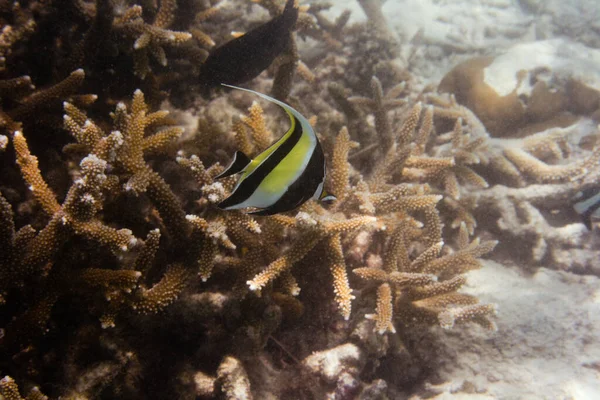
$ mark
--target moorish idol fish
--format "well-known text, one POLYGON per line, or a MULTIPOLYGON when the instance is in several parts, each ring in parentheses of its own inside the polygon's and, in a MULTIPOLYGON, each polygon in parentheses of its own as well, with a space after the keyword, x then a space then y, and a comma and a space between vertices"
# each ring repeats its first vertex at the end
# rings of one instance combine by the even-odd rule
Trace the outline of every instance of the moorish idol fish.
POLYGON ((311 198, 325 202, 332 202, 336 198, 323 190, 326 168, 324 154, 317 137, 308 120, 292 107, 269 96, 251 90, 223 84, 230 88, 242 90, 259 96, 282 107, 289 116, 291 125, 289 129, 282 137, 252 160, 240 150, 236 152, 230 165, 216 179, 242 173, 230 196, 218 204, 219 208, 227 210, 240 209, 250 207, 259 209, 250 213, 256 215, 271 215, 292 210, 301 205, 311 198))
POLYGON ((246 82, 254 78, 271 65, 275 58, 289 46, 290 34, 298 18, 298 9, 294 4, 294 0, 288 0, 282 14, 236 38, 213 50, 201 67, 199 79, 202 87, 203 94, 208 94, 210 89, 223 83, 234 85, 246 82))
POLYGON ((592 222, 596 221, 600 221, 600 186, 591 186, 577 193, 574 198, 577 202, 572 206, 581 217, 588 230, 592 230, 592 222))

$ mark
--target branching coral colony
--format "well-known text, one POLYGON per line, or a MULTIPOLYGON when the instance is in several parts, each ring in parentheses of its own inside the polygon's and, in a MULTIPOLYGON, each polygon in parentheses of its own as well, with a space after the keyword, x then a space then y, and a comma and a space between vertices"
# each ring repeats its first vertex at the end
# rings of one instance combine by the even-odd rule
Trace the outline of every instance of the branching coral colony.
MULTIPOLYGON (((197 272, 203 282, 210 279, 215 261, 235 269, 236 279, 243 284, 230 287, 241 296, 245 295, 244 280, 250 290, 274 297, 298 295, 300 289, 293 270, 321 274, 328 269, 332 282, 332 295, 344 320, 350 319, 353 294, 349 285, 346 259, 358 266, 367 252, 380 245, 386 246, 384 267, 380 268, 371 260, 371 266, 353 270, 361 278, 381 282, 377 298, 376 328, 379 332, 394 331, 393 317, 409 325, 419 322, 437 323, 449 328, 456 322, 473 321, 492 327, 488 318, 494 307, 474 305, 476 299, 455 292, 465 282, 459 273, 478 266, 477 258, 493 248, 494 243, 469 243, 466 229, 461 230, 461 245, 458 251, 441 257, 441 225, 435 205, 443 197, 432 193, 427 184, 389 184, 392 165, 398 173, 404 162, 416 169, 438 168, 439 160, 406 157, 407 150, 396 150, 402 144, 407 145, 419 120, 420 103, 414 107, 388 150, 388 155, 367 178, 352 177, 347 155, 355 145, 345 128, 340 131, 333 146, 330 187, 338 194, 338 203, 329 211, 314 203, 305 206, 295 217, 280 215, 256 221, 241 212, 219 212, 211 205, 222 200, 232 186, 232 181, 214 182, 212 177, 223 169, 218 165, 206 169, 198 158, 179 156, 178 162, 187 167, 198 182, 204 196, 195 213, 185 216, 179 201, 169 186, 145 161, 145 155, 162 151, 183 130, 169 125, 166 111, 149 112, 141 91, 136 91, 129 107, 120 102, 112 115, 113 130, 104 131, 73 104, 65 102, 64 125, 78 142, 67 149, 72 153, 87 154, 79 163, 74 182, 61 205, 40 173, 37 158, 30 153, 25 136, 21 131, 12 132, 12 141, 18 165, 29 190, 50 219, 38 233, 29 225, 15 233, 9 204, 3 200, 3 245, 8 249, 3 260, 3 291, 8 297, 23 294, 31 282, 45 288, 6 328, 3 345, 11 349, 25 348, 45 331, 54 305, 61 297, 74 292, 94 304, 103 327, 112 327, 120 314, 130 311, 147 314, 159 312, 173 302, 197 272), (135 237, 130 229, 116 229, 106 224, 102 212, 110 201, 119 201, 117 193, 145 194, 156 211, 156 229, 150 231, 144 241, 135 237), (163 229, 168 235, 167 263, 161 278, 148 289, 153 260, 159 248, 160 234, 163 229), (83 260, 71 246, 80 239, 84 248, 95 243, 110 253, 83 260), (409 250, 411 246, 423 247, 423 252, 411 262, 409 250), (99 292, 109 301, 102 305, 93 298, 99 292), (290 244, 283 251, 277 246, 283 239, 290 244), (386 231, 393 235, 386 240, 386 231)), ((254 143, 269 142, 261 107, 255 104, 235 128, 238 142, 250 152, 258 149, 254 143), (250 137, 246 136, 246 126, 250 127, 250 137)), ((425 130, 429 124, 430 113, 426 113, 425 130)))
MULTIPOLYGON (((449 329, 470 321, 493 331, 495 307, 461 291, 467 271, 481 267, 480 258, 491 252, 498 241, 478 239, 475 233, 528 239, 538 260, 557 259, 580 242, 570 234, 571 247, 564 247, 564 234, 551 227, 539 233, 547 196, 559 193, 550 207, 564 206, 586 173, 597 169, 600 150, 583 150, 569 142, 579 128, 554 129, 520 139, 492 139, 474 114, 451 97, 419 89, 408 73, 391 65, 397 40, 383 28, 372 38, 363 25, 347 27, 348 12, 331 22, 324 15, 325 4, 302 5, 291 48, 251 85, 285 99, 308 117, 320 135, 328 163, 327 188, 338 200, 327 207, 311 201, 292 213, 256 218, 238 211, 223 212, 215 206, 233 190, 235 177, 214 181, 234 149, 255 156, 281 135, 284 120, 245 93, 222 94, 210 101, 200 100, 190 88, 207 49, 247 23, 238 10, 256 6, 240 0, 216 12, 217 1, 97 2, 68 1, 67 15, 50 3, 0 4, 3 29, 0 38, 0 291, 1 357, 0 393, 7 399, 73 398, 290 398, 393 398, 417 372, 397 382, 377 366, 390 354, 401 354, 397 339, 406 339, 405 348, 411 353, 411 333, 425 334, 428 325, 449 329), (170 114, 156 106, 170 93, 171 104, 193 103, 198 132, 177 126, 179 112, 170 114), (52 72, 40 69, 38 55, 30 53, 40 43, 47 43, 52 72), (323 44, 305 55, 297 36, 323 44), (41 27, 59 26, 47 39, 41 27), (347 57, 365 51, 378 57, 347 57), (479 206, 493 212, 491 218, 477 210, 479 206), (218 25, 209 23, 214 14, 220 17, 218 25), (572 163, 570 153, 585 156, 572 163)), ((282 11, 282 1, 256 1, 273 16, 282 11)), ((371 19, 382 18, 375 2, 363 1, 371 19)), ((405 357, 411 371, 421 370, 418 358, 405 357)))
MULTIPOLYGON (((570 207, 577 192, 588 185, 593 185, 598 180, 600 157, 600 147, 592 147, 600 132, 594 123, 584 118, 569 127, 552 127, 520 139, 491 138, 471 111, 457 104, 452 96, 431 95, 430 100, 434 105, 436 114, 443 118, 459 118, 467 122, 467 128, 485 147, 484 153, 474 148, 468 159, 473 168, 465 177, 477 186, 484 187, 489 179, 497 185, 489 190, 466 193, 459 199, 456 195, 447 196, 444 200, 445 205, 456 217, 451 224, 454 228, 464 221, 471 231, 479 220, 490 231, 505 238, 508 243, 513 243, 512 252, 518 251, 522 260, 551 267, 586 273, 598 273, 593 249, 597 244, 596 235, 588 231, 578 220, 571 217, 570 207), (593 143, 584 150, 579 143, 593 143)), ((448 151, 449 145, 441 145, 439 151, 448 151)), ((447 138, 454 148, 456 140, 447 138)))

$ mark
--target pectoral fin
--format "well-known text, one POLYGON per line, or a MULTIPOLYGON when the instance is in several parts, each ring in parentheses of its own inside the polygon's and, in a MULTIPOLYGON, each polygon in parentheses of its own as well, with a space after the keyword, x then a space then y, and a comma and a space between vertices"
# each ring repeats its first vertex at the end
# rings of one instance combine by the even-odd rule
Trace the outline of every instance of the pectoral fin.
POLYGON ((250 158, 240 151, 236 151, 235 155, 234 155, 233 159, 227 168, 221 174, 217 175, 214 179, 219 179, 227 177, 243 171, 251 162, 250 158))

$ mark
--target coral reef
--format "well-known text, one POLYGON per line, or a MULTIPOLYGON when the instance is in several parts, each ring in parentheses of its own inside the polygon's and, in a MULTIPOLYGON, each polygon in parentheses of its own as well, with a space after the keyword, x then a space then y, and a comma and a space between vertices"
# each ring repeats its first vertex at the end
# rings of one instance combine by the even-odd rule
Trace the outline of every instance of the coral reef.
POLYGON ((467 122, 468 130, 481 134, 485 144, 485 152, 478 151, 472 183, 492 186, 489 190, 470 192, 460 197, 449 196, 444 199, 445 206, 449 207, 456 216, 450 226, 457 227, 464 221, 471 232, 479 224, 500 237, 506 238, 501 243, 498 253, 504 252, 502 243, 508 244, 512 253, 534 265, 547 265, 553 268, 583 273, 598 273, 593 254, 598 242, 597 235, 582 226, 569 206, 578 191, 598 181, 600 150, 596 145, 600 131, 593 121, 583 118, 575 121, 568 127, 552 126, 522 138, 491 138, 478 118, 468 109, 459 105, 454 97, 434 95, 429 98, 434 103, 436 115, 451 119, 459 118, 467 122))
POLYGON ((351 24, 349 10, 332 18, 327 3, 301 4, 287 50, 247 86, 287 101, 310 120, 323 146, 327 162, 326 190, 338 198, 332 205, 309 201, 293 212, 263 218, 215 207, 234 190, 235 177, 216 180, 236 149, 254 157, 268 147, 288 126, 284 115, 245 92, 215 92, 210 100, 200 97, 200 69, 211 48, 280 14, 285 0, 232 0, 60 1, 0 2, 0 328, 0 397, 7 399, 81 398, 378 399, 416 396, 426 381, 441 381, 445 372, 432 349, 450 335, 494 335, 496 305, 474 291, 471 279, 487 257, 526 260, 531 268, 543 263, 550 268, 597 274, 598 233, 587 231, 569 205, 575 192, 598 181, 597 88, 573 74, 564 80, 552 64, 547 71, 531 65, 505 97, 484 80, 485 70, 500 59, 483 58, 455 67, 437 88, 419 81, 409 60, 400 60, 419 40, 408 41, 388 24, 380 1, 359 1, 368 21, 351 24))

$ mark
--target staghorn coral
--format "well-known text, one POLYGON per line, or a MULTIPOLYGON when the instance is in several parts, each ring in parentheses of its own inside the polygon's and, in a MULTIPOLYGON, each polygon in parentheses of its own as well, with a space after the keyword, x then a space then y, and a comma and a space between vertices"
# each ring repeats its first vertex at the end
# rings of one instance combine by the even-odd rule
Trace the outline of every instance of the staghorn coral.
POLYGON ((129 113, 124 103, 119 103, 112 117, 115 129, 107 135, 101 129, 90 120, 86 118, 83 112, 70 104, 66 104, 65 126, 84 148, 98 157, 112 163, 127 174, 128 179, 124 186, 125 190, 136 194, 147 193, 160 210, 162 218, 172 235, 176 237, 184 235, 189 228, 184 218, 183 210, 178 205, 177 200, 164 180, 149 167, 144 159, 145 155, 153 152, 160 151, 183 132, 180 127, 166 127, 150 135, 145 134, 147 129, 155 129, 168 122, 166 112, 148 113, 148 107, 144 100, 143 92, 137 90, 134 95, 129 113))
MULTIPOLYGON (((82 282, 92 286, 99 285, 118 292, 122 290, 129 291, 135 286, 140 275, 138 271, 115 271, 111 274, 109 270, 89 269, 65 278, 64 266, 56 262, 64 242, 72 235, 79 235, 108 248, 114 253, 127 250, 137 241, 128 229, 117 230, 104 224, 96 215, 102 206, 102 190, 107 178, 104 172, 107 163, 92 154, 81 161, 81 177, 73 184, 61 206, 57 203, 55 195, 43 179, 38 168, 37 158, 30 154, 25 138, 19 130, 13 133, 13 143, 17 157, 17 162, 32 194, 41 205, 43 210, 50 218, 46 226, 37 233, 30 226, 23 228, 16 236, 12 227, 7 234, 7 246, 9 250, 2 268, 3 278, 3 292, 22 286, 24 282, 43 274, 47 282, 48 290, 33 306, 18 319, 12 322, 7 328, 4 344, 8 346, 14 343, 26 344, 30 340, 29 336, 43 332, 53 305, 59 298, 61 290, 74 284, 82 282), (26 236, 30 237, 25 243, 22 238, 26 236)), ((12 225, 10 221, 9 208, 5 206, 5 215, 6 223, 12 225)))
POLYGON ((72 285, 83 285, 89 287, 97 287, 117 297, 123 292, 130 292, 137 284, 142 272, 131 270, 118 270, 87 268, 67 274, 63 269, 69 266, 61 264, 59 255, 62 250, 63 244, 72 235, 81 236, 109 249, 116 254, 129 249, 138 242, 129 229, 117 230, 104 224, 98 217, 98 212, 102 209, 104 185, 108 180, 104 172, 107 163, 92 154, 80 161, 81 175, 70 189, 62 205, 58 204, 54 195, 40 174, 36 157, 30 154, 23 134, 18 131, 13 134, 13 142, 17 156, 17 162, 31 191, 50 218, 46 226, 37 233, 28 225, 15 234, 11 220, 9 205, 4 201, 4 217, 9 228, 5 239, 8 250, 3 263, 3 292, 19 287, 44 271, 48 293, 22 315, 8 326, 3 344, 10 347, 16 343, 26 344, 35 335, 44 332, 46 322, 53 306, 64 290, 71 290, 72 285), (28 236, 28 241, 22 241, 28 236))
MULTIPOLYGON (((556 268, 586 274, 597 274, 596 255, 597 238, 587 230, 580 220, 567 219, 565 213, 555 212, 564 208, 565 203, 569 204, 573 196, 581 187, 581 183, 565 183, 552 185, 532 185, 522 188, 514 188, 498 185, 485 192, 475 193, 468 197, 468 201, 478 207, 469 218, 476 219, 480 225, 484 224, 492 231, 518 244, 511 247, 510 251, 535 265, 541 264, 550 265, 556 268), (480 209, 486 209, 486 214, 481 214, 480 209)), ((509 250, 500 246, 500 252, 509 250)))
MULTIPOLYGON (((341 313, 347 320, 350 315, 350 302, 352 298, 347 280, 342 251, 340 234, 347 233, 373 221, 372 217, 346 218, 340 217, 316 219, 305 213, 299 213, 296 218, 277 216, 272 218, 274 223, 286 228, 297 228, 296 245, 292 245, 282 256, 273 261, 260 273, 256 273, 259 265, 246 266, 248 278, 253 277, 247 283, 251 291, 259 291, 272 282, 281 277, 287 292, 297 295, 298 287, 289 271, 294 264, 299 262, 314 249, 325 246, 331 249, 332 255, 328 261, 334 281, 334 290, 341 313)), ((257 151, 256 147, 248 142, 244 126, 249 126, 253 143, 267 145, 270 134, 265 125, 262 108, 255 102, 249 109, 249 116, 244 118, 234 127, 237 140, 250 155, 257 151)), ((265 248, 265 243, 260 244, 255 238, 241 236, 239 230, 240 223, 258 233, 262 231, 254 220, 238 212, 225 212, 219 219, 223 219, 227 234, 239 239, 244 247, 252 249, 265 248)), ((191 157, 187 159, 180 159, 180 163, 187 165, 196 176, 198 183, 203 184, 201 191, 209 193, 216 187, 221 187, 221 193, 207 194, 210 203, 218 203, 226 195, 225 188, 219 183, 214 183, 205 170, 198 158, 191 157)), ((277 254, 275 240, 266 254, 277 254)), ((210 274, 210 270, 200 274, 205 281, 210 274)), ((210 225, 216 223, 210 220, 205 229, 210 229, 210 225)), ((190 220, 199 220, 197 216, 188 216, 190 220)), ((237 246, 228 246, 234 250, 237 246)), ((233 189, 230 182, 228 189, 233 189)), ((248 254, 247 259, 254 258, 248 254)), ((341 161, 339 166, 343 168, 341 161)))
POLYGON ((477 258, 491 251, 498 242, 492 241, 481 243, 477 239, 470 244, 466 227, 463 223, 459 232, 460 248, 455 252, 440 256, 444 242, 436 243, 411 259, 408 248, 411 248, 410 230, 406 224, 399 224, 388 240, 382 267, 363 267, 352 271, 364 280, 380 282, 377 292, 376 312, 365 317, 375 320, 375 329, 381 334, 388 332, 395 333, 393 317, 397 318, 404 326, 421 323, 437 324, 447 329, 452 328, 454 324, 471 321, 476 322, 489 329, 495 329, 494 324, 487 317, 494 314, 494 307, 490 305, 473 305, 478 302, 474 297, 456 292, 467 281, 461 274, 469 270, 481 267, 477 258))
MULTIPOLYGON (((82 69, 77 69, 69 74, 65 79, 49 87, 36 90, 29 76, 21 76, 17 78, 0 81, 0 93, 2 93, 3 108, 0 112, 0 129, 5 133, 11 133, 21 128, 22 123, 31 124, 31 121, 38 125, 40 120, 44 121, 43 114, 49 114, 59 108, 63 100, 76 93, 84 80, 85 74, 82 69)), ((94 102, 97 96, 90 95, 86 96, 73 96, 73 100, 84 104, 94 102)))
POLYGON ((385 40, 393 42, 395 38, 394 34, 389 27, 386 19, 381 9, 383 2, 376 0, 359 0, 359 3, 366 15, 370 26, 377 31, 377 35, 385 39, 385 40))
POLYGON ((135 39, 133 47, 134 49, 134 67, 136 75, 144 79, 150 71, 149 60, 149 54, 162 66, 167 66, 167 57, 163 46, 178 46, 192 38, 192 34, 187 32, 180 32, 167 29, 172 24, 177 6, 176 0, 164 0, 160 2, 160 6, 152 23, 145 22, 142 15, 143 9, 140 5, 135 5, 123 11, 122 14, 115 17, 114 26, 116 30, 121 30, 128 36, 135 39))
MULTIPOLYGON (((490 234, 504 241, 519 240, 543 262, 564 260, 572 253, 583 260, 579 271, 587 271, 595 248, 573 216, 565 215, 566 227, 557 229, 550 214, 568 207, 568 199, 579 187, 581 174, 596 167, 595 156, 571 138, 583 136, 569 128, 507 141, 489 137, 488 130, 471 110, 418 85, 411 74, 397 67, 397 42, 372 34, 364 24, 347 26, 349 12, 332 21, 324 16, 327 4, 302 5, 294 41, 297 46, 252 83, 260 92, 271 89, 312 120, 329 161, 327 187, 339 200, 330 206, 309 203, 297 212, 265 218, 219 210, 214 206, 232 190, 236 179, 214 180, 236 149, 256 155, 280 135, 282 118, 252 103, 253 98, 235 91, 207 101, 196 96, 194 77, 209 47, 267 18, 264 13, 247 18, 246 12, 261 9, 243 1, 117 2, 63 1, 66 13, 39 1, 23 3, 23 12, 2 8, 0 15, 12 27, 23 26, 19 15, 34 18, 31 30, 1 49, 8 61, 0 72, 3 126, 0 136, 0 216, 2 337, 1 369, 26 389, 36 384, 53 398, 187 398, 236 397, 236 387, 248 398, 399 398, 418 391, 419 383, 436 375, 435 347, 427 347, 444 333, 427 325, 469 330, 468 321, 492 328, 494 307, 465 294, 466 270, 480 268, 479 258, 494 246, 490 234), (31 82, 51 92, 65 77, 75 83, 15 115, 22 101, 36 94, 31 82), (30 48, 47 47, 45 69, 30 48), (171 31, 191 38, 177 45, 167 37, 171 31), (39 29, 57 21, 64 18, 56 30, 39 29), (75 95, 80 88, 99 97, 75 95)), ((261 1, 270 14, 280 12, 283 1, 261 1)))
MULTIPOLYGON (((587 124, 583 122, 574 124, 566 128, 553 127, 519 139, 489 139, 486 144, 490 149, 483 154, 484 158, 480 163, 485 165, 485 169, 489 170, 488 174, 501 175, 512 186, 522 186, 529 181, 537 183, 559 183, 578 179, 588 171, 594 167, 598 160, 598 153, 594 152, 584 159, 570 163, 566 163, 562 160, 567 158, 569 153, 573 152, 571 142, 589 134, 587 124), (573 135, 574 139, 568 137, 573 135)), ((469 109, 458 104, 453 96, 448 97, 430 96, 431 101, 436 105, 435 109, 436 115, 446 118, 456 119, 462 118, 476 137, 485 140, 488 136, 482 123, 469 109)))
MULTIPOLYGON (((371 78, 371 86, 372 98, 354 97, 348 100, 352 103, 361 105, 367 108, 367 111, 374 114, 375 122, 375 129, 379 136, 379 141, 382 147, 381 152, 384 154, 388 152, 394 140, 393 136, 392 127, 387 114, 391 110, 403 105, 405 101, 394 98, 400 94, 398 89, 402 90, 404 87, 402 84, 391 89, 388 93, 384 95, 381 83, 377 77, 371 78)), ((418 112, 417 115, 413 115, 411 119, 418 119, 418 112)))
POLYGON ((36 31, 36 23, 31 14, 30 10, 24 9, 22 7, 19 3, 15 2, 4 7, 10 8, 13 15, 13 21, 10 25, 3 20, 2 23, 3 28, 0 37, 0 72, 5 72, 7 61, 10 57, 14 49, 19 42, 24 42, 36 31))
POLYGON ((348 10, 344 10, 334 21, 329 20, 322 12, 329 9, 329 5, 325 3, 321 3, 319 4, 311 4, 307 12, 308 13, 314 15, 314 22, 305 24, 301 13, 300 20, 302 29, 306 24, 306 35, 309 35, 314 38, 325 43, 328 47, 335 48, 340 48, 344 35, 344 31, 352 13, 348 10))
MULTIPOLYGON (((326 246, 326 254, 331 253, 327 262, 331 271, 336 301, 343 317, 347 320, 350 315, 352 295, 347 280, 339 234, 351 232, 376 220, 369 216, 346 219, 313 219, 307 214, 301 213, 295 219, 277 218, 276 221, 287 227, 298 227, 300 236, 295 245, 290 248, 280 257, 272 262, 262 271, 247 282, 251 291, 258 291, 287 271, 291 269, 293 265, 304 259, 312 250, 321 246, 326 246)), ((298 291, 293 284, 291 293, 298 291)))
POLYGON ((33 387, 25 398, 21 396, 19 388, 16 382, 9 376, 6 376, 0 380, 0 392, 5 400, 47 400, 48 398, 39 391, 39 388, 33 387))
MULTIPOLYGON (((181 83, 198 75, 199 65, 203 62, 214 43, 204 27, 217 12, 217 1, 212 2, 180 0, 168 0, 157 2, 144 2, 140 5, 128 1, 96 0, 92 1, 70 0, 60 5, 38 2, 16 3, 2 13, 2 25, 5 29, 0 44, 0 57, 22 75, 28 75, 38 86, 50 86, 58 82, 75 69, 85 70, 88 78, 86 86, 101 97, 109 107, 139 86, 143 89, 153 104, 164 100, 170 92, 181 94, 181 83), (31 47, 45 50, 37 52, 28 51, 31 47)), ((0 69, 0 78, 9 80, 18 76, 13 72, 0 69)))
MULTIPOLYGON (((465 188, 487 188, 489 183, 474 168, 480 164, 488 162, 488 147, 490 142, 485 130, 477 118, 465 108, 455 104, 453 113, 446 108, 436 108, 431 105, 423 106, 420 101, 410 108, 406 107, 401 108, 404 119, 394 133, 391 129, 392 122, 397 116, 397 107, 402 105, 405 101, 393 99, 406 88, 402 83, 393 88, 384 96, 380 81, 375 76, 372 81, 372 99, 361 97, 352 97, 351 101, 366 112, 374 114, 375 127, 381 142, 387 144, 384 148, 369 145, 350 156, 361 163, 365 157, 376 152, 384 154, 374 166, 364 186, 376 191, 388 188, 390 183, 426 183, 419 194, 425 194, 429 192, 445 194, 445 202, 460 199, 465 188), (439 114, 443 117, 455 118, 454 126, 451 132, 434 136, 434 117, 439 114)), ((475 220, 458 201, 454 201, 456 215, 450 226, 455 228, 465 221, 472 236, 476 225, 475 220)), ((358 191, 362 199, 361 209, 372 213, 375 206, 358 191)), ((390 201, 393 197, 382 195, 378 202, 390 201)), ((440 102, 438 97, 431 97, 440 102)))
MULTIPOLYGON (((338 195, 339 203, 328 211, 315 204, 309 205, 294 218, 283 216, 274 216, 265 221, 257 238, 237 236, 234 227, 239 224, 224 223, 224 236, 234 238, 235 247, 229 246, 233 250, 239 248, 248 250, 240 261, 230 258, 223 260, 229 268, 243 268, 243 275, 248 277, 248 287, 264 296, 265 289, 280 291, 294 295, 300 292, 298 282, 290 273, 299 268, 304 269, 314 264, 315 256, 322 253, 328 255, 320 261, 329 267, 333 287, 334 299, 342 316, 348 320, 351 314, 351 303, 354 298, 347 275, 347 251, 342 250, 344 245, 351 246, 357 230, 362 230, 370 236, 390 223, 386 229, 392 230, 395 225, 396 214, 425 212, 428 222, 420 235, 432 242, 439 240, 440 230, 439 221, 433 208, 441 197, 427 194, 429 190, 426 186, 389 185, 389 175, 373 173, 369 179, 357 182, 357 188, 350 187, 351 175, 347 161, 349 150, 357 145, 351 142, 346 129, 342 129, 333 148, 333 160, 329 189, 338 195), (266 244, 275 238, 272 233, 280 231, 283 226, 293 240, 282 256, 277 257, 276 243, 266 244), (382 220, 374 225, 377 219, 365 216, 356 218, 351 215, 368 210, 382 220), (252 250, 266 247, 270 250, 257 254, 252 250), (266 268, 261 268, 261 262, 267 262, 266 268)), ((268 145, 270 134, 259 106, 255 102, 249 109, 249 117, 244 117, 233 127, 239 148, 251 154, 259 151, 254 144, 268 145), (250 135, 245 131, 249 128, 250 135)), ((231 182, 214 183, 208 171, 197 157, 180 158, 179 162, 190 169, 201 186, 200 191, 206 195, 209 203, 217 203, 231 188, 231 182)), ((399 133, 401 143, 409 143, 419 119, 419 111, 413 112, 399 133)), ((191 214, 187 219, 195 221, 204 229, 215 223, 191 214)), ((431 129, 431 111, 427 112, 424 125, 426 130, 431 129)), ((226 221, 233 218, 238 212, 220 215, 217 220, 226 221)), ((209 271, 201 275, 205 281, 210 275, 209 271)), ((451 312, 440 306, 439 313, 447 310, 446 316, 451 312)), ((196 214, 203 215, 207 213, 206 209, 196 214)), ((218 171, 218 165, 210 168, 218 171)), ((463 321, 458 314, 455 319, 463 321)), ((394 151, 398 145, 394 143, 394 151)))
POLYGON ((374 75, 387 87, 392 87, 409 76, 393 61, 398 55, 399 48, 397 39, 390 30, 381 12, 381 2, 377 1, 367 0, 359 2, 369 19, 366 25, 355 25, 348 28, 342 46, 343 51, 347 54, 361 54, 365 57, 350 57, 344 62, 347 73, 342 79, 344 85, 353 89, 359 94, 363 95, 369 92, 369 85, 374 75))
POLYGON ((435 115, 457 121, 462 119, 471 135, 482 139, 481 150, 473 153, 478 159, 473 168, 475 173, 473 183, 481 182, 481 187, 486 183, 492 186, 491 190, 470 192, 459 199, 455 196, 444 198, 444 204, 455 216, 451 223, 451 227, 458 227, 462 222, 466 223, 470 232, 483 223, 486 229, 507 238, 507 242, 519 243, 518 251, 522 258, 536 264, 544 263, 562 269, 570 269, 576 271, 595 271, 594 263, 589 249, 594 248, 596 240, 577 219, 573 219, 569 206, 578 190, 596 180, 600 155, 600 148, 583 149, 581 144, 598 137, 598 129, 585 119, 566 127, 553 127, 519 139, 486 138, 485 127, 469 109, 459 105, 453 97, 430 96, 434 105, 435 115), (576 257, 565 257, 569 251, 577 253, 576 257))
MULTIPOLYGON (((393 222, 397 213, 406 217, 406 213, 425 212, 426 223, 421 233, 416 237, 425 236, 433 248, 442 249, 434 242, 439 241, 440 229, 437 213, 433 208, 442 196, 429 195, 427 186, 389 185, 390 175, 382 171, 391 170, 390 165, 397 165, 396 157, 397 147, 405 147, 410 142, 419 118, 421 109, 419 104, 411 112, 392 143, 387 149, 389 155, 366 181, 357 182, 364 190, 351 189, 348 166, 346 161, 351 145, 347 130, 341 129, 333 149, 334 159, 331 173, 330 188, 339 193, 339 202, 327 212, 315 204, 304 208, 315 210, 316 215, 312 216, 303 211, 294 218, 283 216, 275 216, 270 219, 286 228, 296 230, 297 240, 282 255, 247 282, 252 291, 260 291, 283 275, 286 281, 290 278, 286 275, 296 264, 305 265, 311 258, 311 253, 316 250, 329 254, 324 260, 332 272, 335 298, 341 313, 347 320, 350 315, 350 305, 353 298, 347 279, 342 243, 348 241, 339 234, 346 236, 353 231, 374 223, 378 219, 366 217, 348 218, 353 212, 370 210, 371 214, 381 218, 380 229, 386 224, 389 232, 398 224, 393 222)), ((254 104, 250 109, 250 117, 245 120, 255 138, 265 137, 267 132, 259 105, 254 104)), ((249 146, 241 124, 235 126, 236 137, 242 148, 251 153, 255 150, 249 146)), ((437 168, 435 158, 426 163, 416 156, 409 159, 413 168, 437 168)), ((440 260, 440 275, 443 269, 452 276, 462 271, 440 260)), ((429 131, 431 127, 432 112, 430 108, 426 114, 422 130, 429 131)), ((463 142, 461 132, 457 130, 453 141, 458 148, 463 142)), ((284 285, 293 294, 298 290, 294 279, 290 289, 289 282, 284 285)), ((198 179, 207 187, 215 184, 205 179, 198 179)), ((418 133, 424 143, 429 133, 418 133)), ((474 260, 465 264, 475 268, 474 260)), ((406 285, 413 286, 416 282, 407 281, 406 285)), ((469 258, 465 256, 456 258, 462 261, 469 258)), ((376 91, 381 89, 374 80, 376 91)), ((445 316, 450 315, 450 311, 442 309, 446 312, 445 316)), ((381 119, 388 119, 383 113, 381 119)), ((391 294, 388 301, 391 308, 391 294)), ((429 268, 424 263, 421 268, 429 268)), ((420 281, 422 285, 430 281, 420 281)), ((462 320, 458 314, 456 320, 462 320)))
POLYGON ((80 110, 70 103, 65 103, 64 125, 78 141, 79 152, 88 153, 80 162, 75 181, 60 205, 55 194, 40 173, 38 159, 31 154, 27 141, 22 132, 14 131, 12 138, 17 163, 30 192, 47 216, 47 223, 38 231, 27 224, 16 233, 10 204, 2 197, 3 252, 2 257, 2 294, 12 299, 16 294, 25 295, 30 291, 24 283, 37 282, 44 290, 26 302, 15 319, 6 326, 2 344, 4 350, 12 354, 39 340, 39 336, 47 332, 47 323, 52 320, 54 304, 75 295, 85 298, 94 307, 103 327, 114 327, 118 318, 129 310, 142 314, 157 313, 173 302, 180 294, 194 270, 188 259, 185 264, 173 262, 167 266, 162 277, 155 284, 147 275, 152 273, 155 256, 159 249, 160 231, 156 229, 150 232, 145 241, 138 240, 129 229, 116 229, 105 223, 103 211, 110 201, 115 201, 115 191, 125 193, 136 190, 137 195, 147 191, 157 207, 171 239, 191 240, 193 244, 180 260, 190 257, 196 262, 204 256, 212 262, 212 255, 204 255, 200 249, 204 240, 203 233, 191 233, 183 213, 169 187, 144 161, 144 152, 153 153, 161 149, 172 138, 182 133, 179 128, 169 127, 144 138, 144 132, 149 126, 160 127, 166 116, 165 112, 149 113, 141 92, 136 92, 129 114, 124 104, 119 105, 113 117, 115 126, 122 130, 106 134, 80 110), (66 244, 77 241, 97 243, 98 249, 89 256, 66 244), (104 304, 94 297, 98 295, 104 298, 104 304), (134 182, 146 181, 145 185, 129 183, 134 182), (109 162, 111 173, 107 174, 109 162))

